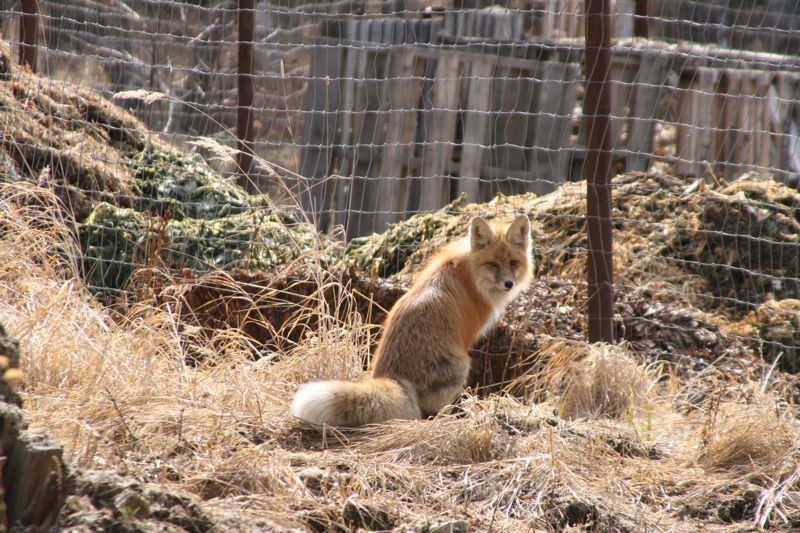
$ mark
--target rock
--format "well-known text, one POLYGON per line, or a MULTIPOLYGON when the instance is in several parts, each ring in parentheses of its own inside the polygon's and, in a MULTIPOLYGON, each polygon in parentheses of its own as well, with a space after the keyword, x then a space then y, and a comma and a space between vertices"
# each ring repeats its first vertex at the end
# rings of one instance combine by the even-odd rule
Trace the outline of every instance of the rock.
POLYGON ((573 527, 597 523, 598 511, 596 507, 590 503, 579 501, 571 501, 563 509, 562 527, 573 527))
POLYGON ((373 505, 349 499, 345 504, 342 510, 342 517, 347 525, 353 530, 357 530, 361 529, 369 531, 391 530, 394 526, 394 521, 388 512, 373 505))
POLYGON ((0 401, 0 456, 8 457, 15 442, 19 434, 22 424, 22 411, 18 406, 0 401))
POLYGON ((204 510, 197 498, 141 483, 134 479, 109 471, 86 471, 76 473, 68 503, 64 508, 60 518, 60 525, 69 530, 79 531, 92 530, 134 531, 141 532, 158 531, 162 533, 172 531, 186 531, 201 532, 219 530, 210 515, 204 510))
POLYGON ((17 341, 6 333, 4 326, 0 323, 0 402, 4 401, 15 405, 21 407, 21 399, 17 393, 13 390, 12 383, 9 383, 10 380, 2 379, 5 374, 13 370, 15 374, 19 374, 19 345, 17 341))
POLYGON ((139 493, 126 488, 114 498, 113 503, 115 508, 125 517, 142 518, 147 517, 150 513, 150 506, 147 500, 139 493))
POLYGON ((137 492, 141 490, 141 484, 131 478, 127 478, 111 471, 96 470, 81 472, 76 476, 74 493, 90 497, 93 505, 98 508, 109 507, 113 507, 113 503, 116 497, 125 491, 132 492, 137 492))
POLYGON ((320 468, 312 467, 305 467, 297 473, 298 477, 308 489, 316 493, 320 492, 323 487, 324 482, 328 479, 328 472, 320 468))

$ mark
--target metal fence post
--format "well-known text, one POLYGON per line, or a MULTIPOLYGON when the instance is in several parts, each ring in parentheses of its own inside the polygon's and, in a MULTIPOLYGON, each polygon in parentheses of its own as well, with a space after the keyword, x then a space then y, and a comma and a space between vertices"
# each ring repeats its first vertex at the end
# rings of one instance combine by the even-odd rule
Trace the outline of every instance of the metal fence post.
POLYGON ((614 306, 612 258, 611 197, 611 151, 612 147, 610 114, 611 108, 611 85, 608 81, 611 58, 610 48, 612 23, 610 12, 609 0, 585 0, 586 35, 585 40, 585 71, 586 87, 583 111, 587 137, 587 150, 584 169, 584 176, 587 182, 588 265, 587 275, 588 289, 588 338, 590 342, 613 342, 613 318, 614 306))
POLYGON ((20 18, 19 29, 20 38, 19 53, 19 64, 30 66, 31 71, 36 72, 36 60, 37 56, 36 41, 36 36, 38 27, 39 13, 39 9, 38 0, 21 0, 21 6, 22 14, 20 18))
POLYGON ((648 4, 649 0, 635 0, 634 36, 644 38, 649 38, 648 18, 648 4))
POLYGON ((237 78, 238 92, 237 115, 237 147, 238 151, 237 162, 240 184, 247 192, 257 192, 257 186, 250 177, 253 158, 253 147, 254 131, 252 125, 252 108, 254 97, 253 58, 254 17, 255 0, 238 0, 238 63, 237 78))

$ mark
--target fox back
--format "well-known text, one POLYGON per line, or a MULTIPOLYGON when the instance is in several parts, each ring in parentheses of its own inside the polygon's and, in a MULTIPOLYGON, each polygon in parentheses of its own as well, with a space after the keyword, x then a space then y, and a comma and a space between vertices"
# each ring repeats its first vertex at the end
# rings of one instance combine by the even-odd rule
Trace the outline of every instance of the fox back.
POLYGON ((527 216, 520 216, 510 224, 490 223, 479 217, 472 219, 468 237, 447 246, 433 256, 417 276, 411 288, 395 305, 388 315, 373 367, 371 379, 359 383, 326 382, 311 384, 299 390, 291 410, 295 416, 313 423, 350 426, 379 422, 392 418, 414 418, 431 416, 458 398, 466 384, 470 368, 469 350, 478 338, 494 325, 508 303, 529 285, 531 277, 531 257, 530 224, 527 216))

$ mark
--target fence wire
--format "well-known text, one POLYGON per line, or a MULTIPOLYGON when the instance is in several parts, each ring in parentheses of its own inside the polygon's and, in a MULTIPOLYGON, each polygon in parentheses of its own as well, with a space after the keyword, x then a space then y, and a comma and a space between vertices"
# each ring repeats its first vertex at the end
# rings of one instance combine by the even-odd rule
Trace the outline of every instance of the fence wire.
MULTIPOLYGON (((241 174, 221 150, 236 146, 239 8, 234 1, 129 0, 68 2, 42 0, 36 41, 38 78, 24 89, 46 91, 56 106, 72 97, 93 101, 72 87, 95 90, 133 113, 146 129, 115 115, 118 124, 104 133, 110 144, 129 143, 134 150, 102 149, 67 139, 54 124, 45 143, 83 171, 81 180, 52 166, 53 154, 32 167, 39 181, 45 168, 76 211, 87 256, 94 257, 85 274, 97 289, 130 292, 130 278, 139 266, 208 270, 214 267, 255 266, 302 256, 304 245, 287 241, 277 226, 309 217, 320 231, 306 234, 309 243, 341 226, 351 247, 366 246, 394 223, 448 206, 449 212, 461 213, 463 202, 488 202, 502 194, 485 212, 529 212, 537 224, 537 272, 541 279, 569 278, 586 263, 584 170, 587 150, 582 108, 585 87, 583 2, 577 0, 425 1, 255 2, 252 74, 255 90, 249 121, 256 160, 247 177, 266 196, 252 201, 232 184, 241 174), (212 165, 147 148, 150 138, 164 140, 185 155, 197 152, 212 165), (300 203, 304 213, 275 215, 276 205, 300 203), (100 176, 134 180, 133 185, 99 186, 100 176), (153 168, 169 171, 176 178, 167 183, 156 181, 153 168), (253 243, 267 238, 273 247, 257 250, 253 243), (136 98, 118 98, 131 91, 145 91, 136 98), (216 174, 226 178, 221 185, 209 185, 216 174), (147 261, 157 249, 158 264, 147 261)), ((611 1, 613 25, 610 72, 613 181, 613 213, 617 335, 666 357, 677 342, 710 356, 722 352, 722 337, 757 341, 757 348, 797 365, 800 325, 798 239, 800 232, 800 105, 800 8, 795 0, 611 1)), ((43 141, 25 124, 37 116, 28 107, 6 106, 5 120, 21 123, 15 143, 37 147, 43 141)), ((2 38, 17 50, 20 2, 6 1, 0 10, 2 38)), ((81 102, 82 117, 55 112, 65 131, 92 130, 98 111, 81 102)), ((385 260, 378 274, 395 274, 426 232, 410 232, 399 253, 385 260)), ((432 231, 446 224, 433 217, 432 231)), ((4 125, 4 138, 18 130, 4 125)))

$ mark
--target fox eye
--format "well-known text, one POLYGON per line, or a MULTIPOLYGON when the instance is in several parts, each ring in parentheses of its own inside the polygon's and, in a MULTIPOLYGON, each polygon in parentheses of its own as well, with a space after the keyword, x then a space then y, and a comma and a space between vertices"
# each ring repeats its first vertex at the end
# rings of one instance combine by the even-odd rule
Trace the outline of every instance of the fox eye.
POLYGON ((494 262, 488 262, 487 265, 492 268, 498 269, 499 267, 498 263, 494 262))
POLYGON ((510 266, 512 269, 515 268, 519 267, 520 263, 519 261, 515 260, 511 260, 510 262, 510 266))

